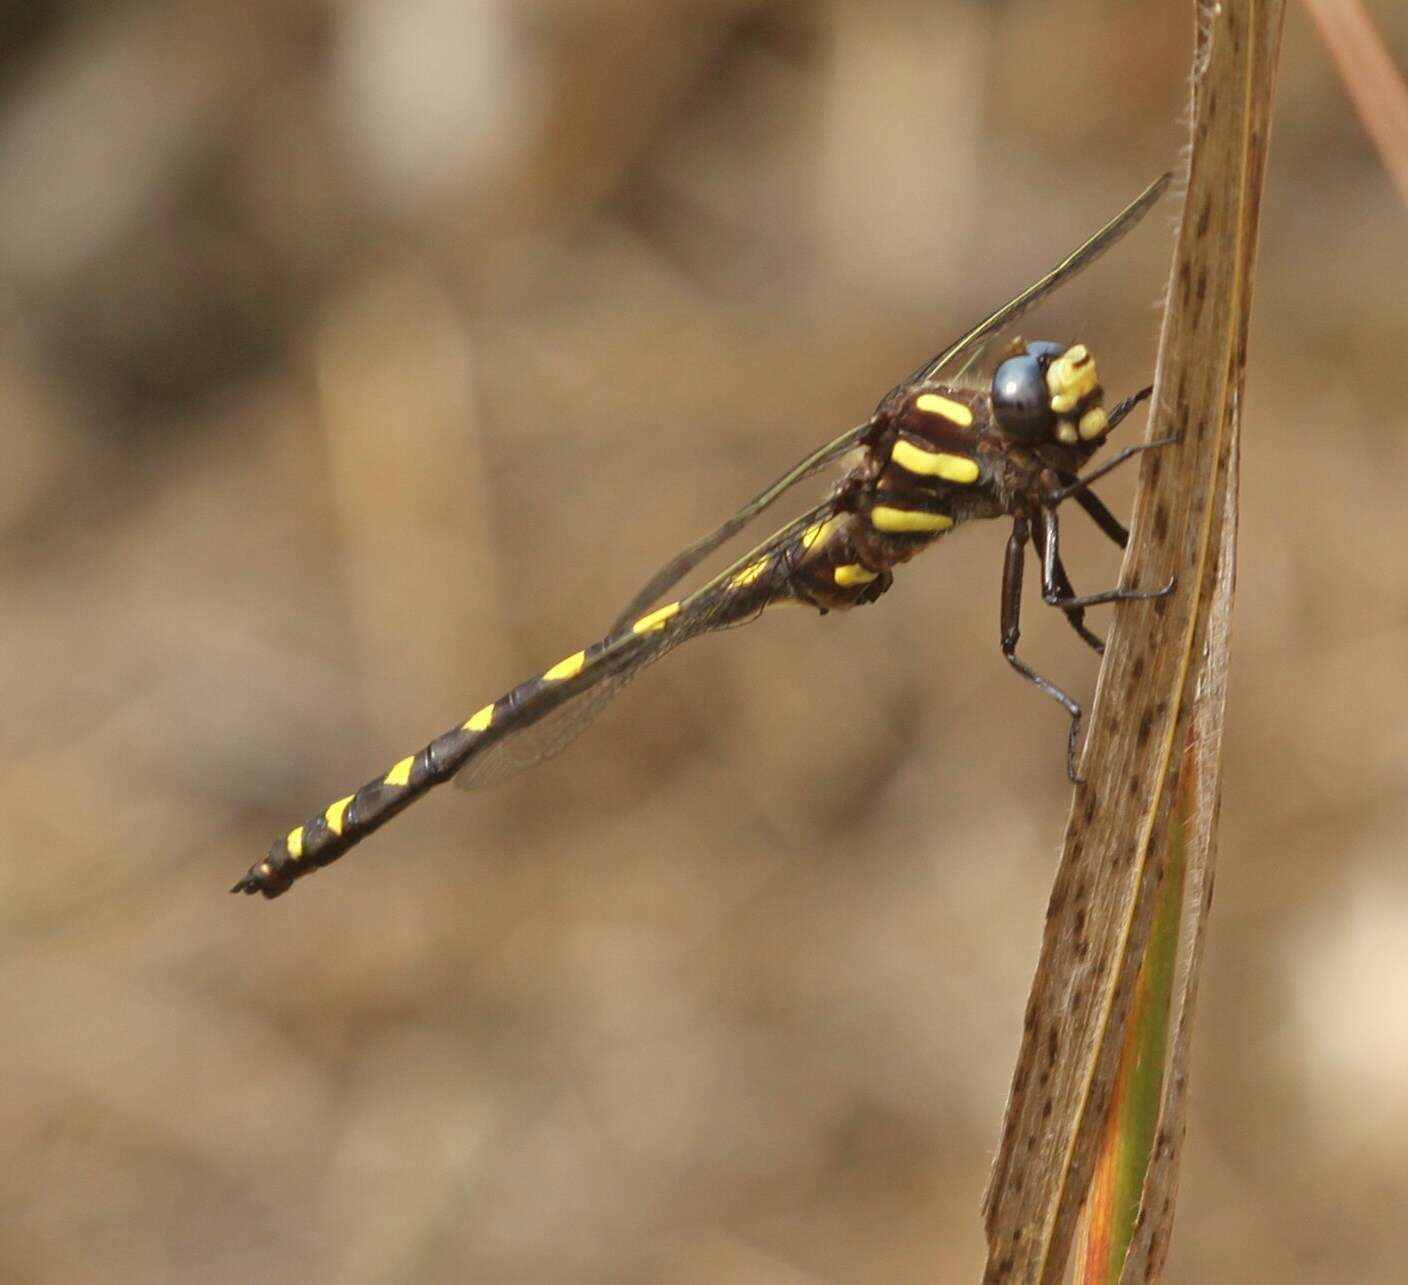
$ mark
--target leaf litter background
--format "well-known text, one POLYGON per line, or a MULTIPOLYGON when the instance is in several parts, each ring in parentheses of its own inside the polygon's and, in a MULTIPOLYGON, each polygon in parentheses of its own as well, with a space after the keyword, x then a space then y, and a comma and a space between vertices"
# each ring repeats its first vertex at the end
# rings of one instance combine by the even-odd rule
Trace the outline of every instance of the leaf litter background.
MULTIPOLYGON (((1060 713, 1010 675, 995 646, 1002 531, 966 530, 905 571, 886 600, 848 619, 787 614, 685 649, 643 679, 567 757, 499 791, 428 801, 343 864, 268 907, 223 894, 274 836, 524 676, 594 637, 651 569, 824 438, 863 417, 890 382, 1077 243, 1177 155, 1191 30, 1181 6, 896 4, 143 1, 12 5, 0 9, 0 661, 7 770, 0 779, 1 1276, 15 1280, 863 1282, 973 1279, 983 1259, 977 1206, 997 1133, 1066 802, 1060 713)), ((1247 382, 1241 559, 1221 852, 1170 1280, 1391 1281, 1404 1257, 1408 1054, 1408 567, 1405 219, 1305 20, 1293 7, 1286 33, 1247 382)), ((1026 331, 1090 342, 1116 395, 1148 378, 1171 208, 1045 309, 1026 331)), ((1025 649, 1051 675, 1089 693, 1094 663, 1031 595, 1025 649)), ((1070 559, 1081 586, 1104 587, 1118 559, 1087 531, 1070 559)), ((1408 64, 1408 18, 1373 4, 1400 65, 1408 64)))

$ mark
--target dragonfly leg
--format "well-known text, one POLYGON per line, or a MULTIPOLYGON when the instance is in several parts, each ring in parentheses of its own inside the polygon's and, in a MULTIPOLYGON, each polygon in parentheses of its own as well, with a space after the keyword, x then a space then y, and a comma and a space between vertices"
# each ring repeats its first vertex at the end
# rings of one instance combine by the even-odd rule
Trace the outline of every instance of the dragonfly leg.
POLYGON ((1015 654, 1020 635, 1020 609, 1026 545, 1030 538, 1029 521, 1024 515, 1014 518, 1013 529, 1006 546, 1001 597, 1001 649, 1009 664, 1023 677, 1060 704, 1065 709, 1071 720, 1067 746, 1067 774, 1072 783, 1080 782, 1076 772, 1076 748, 1082 716, 1081 707, 1052 682, 1034 670, 1015 654))
POLYGON ((1043 599, 1047 604, 1058 607, 1069 614, 1073 609, 1116 602, 1144 600, 1164 597, 1172 592, 1176 584, 1176 576, 1161 588, 1152 590, 1138 590, 1119 587, 1083 596, 1071 596, 1068 580, 1063 586, 1053 573, 1060 566, 1059 551, 1059 519, 1055 509, 1048 509, 1043 514, 1044 534, 1044 552, 1043 599))
MULTIPOLYGON (((1054 561, 1054 577, 1047 572, 1045 532, 1036 547, 1043 564, 1043 585, 1047 583, 1052 578, 1062 598, 1073 599, 1077 596, 1058 553, 1054 561)), ((1105 646, 1103 638, 1084 627, 1084 607, 1074 606, 1065 609, 1066 618, 1075 632, 1098 654, 1103 656, 1105 646)))
POLYGON ((1133 457, 1151 449, 1157 449, 1176 444, 1180 440, 1176 435, 1125 447, 1086 474, 1077 478, 1066 486, 1047 493, 1043 498, 1043 504, 1053 507, 1072 497, 1086 491, 1092 484, 1106 476, 1133 457))
POLYGON ((1094 492, 1087 490, 1077 491, 1073 497, 1079 506, 1089 515, 1102 532, 1122 549, 1127 548, 1130 534, 1128 530, 1110 511, 1094 492))
MULTIPOLYGON (((1048 491, 1042 500, 1047 509, 1053 509, 1068 498, 1073 498, 1103 532, 1122 549, 1128 547, 1129 531, 1110 511, 1095 493, 1089 489, 1091 485, 1130 459, 1146 450, 1173 444, 1178 438, 1171 437, 1149 442, 1136 444, 1120 451, 1085 476, 1070 479, 1067 485, 1048 491)), ((1149 390, 1144 391, 1120 404, 1112 417, 1112 425, 1125 414, 1130 406, 1147 394, 1149 390)))
POLYGON ((1106 432, 1113 431, 1127 415, 1140 404, 1151 396, 1153 390, 1152 386, 1148 386, 1121 401, 1109 412, 1106 432))

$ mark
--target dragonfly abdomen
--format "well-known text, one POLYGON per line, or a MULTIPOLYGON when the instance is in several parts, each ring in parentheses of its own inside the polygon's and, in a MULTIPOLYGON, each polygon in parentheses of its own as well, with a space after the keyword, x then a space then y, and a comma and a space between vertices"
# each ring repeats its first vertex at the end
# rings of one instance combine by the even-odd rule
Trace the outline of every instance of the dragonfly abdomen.
POLYGON ((647 645, 648 637, 674 613, 666 607, 637 622, 637 627, 612 636, 559 662, 539 676, 525 681, 378 776, 274 841, 264 859, 252 867, 230 891, 277 898, 297 879, 333 862, 431 789, 459 774, 508 736, 538 722, 583 690, 607 678, 647 645))

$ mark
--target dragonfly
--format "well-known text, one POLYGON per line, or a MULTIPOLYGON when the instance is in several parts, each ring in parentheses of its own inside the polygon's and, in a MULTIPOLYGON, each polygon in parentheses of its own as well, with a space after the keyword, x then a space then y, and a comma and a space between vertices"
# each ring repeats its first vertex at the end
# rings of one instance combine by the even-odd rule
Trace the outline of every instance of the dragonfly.
POLYGON ((1072 499, 1112 541, 1124 548, 1130 535, 1089 486, 1155 441, 1126 447, 1089 472, 1081 472, 1116 427, 1152 391, 1146 387, 1107 411, 1094 359, 1085 344, 1013 341, 985 388, 960 382, 1001 332, 1099 258, 1149 213, 1171 180, 1166 173, 1055 267, 926 362, 884 396, 868 419, 815 450, 715 529, 663 565, 618 616, 606 636, 517 686, 278 839, 230 891, 276 898, 304 876, 337 860, 437 785, 450 780, 470 789, 500 782, 561 752, 635 676, 687 640, 744 624, 776 605, 799 604, 827 613, 873 603, 891 587, 895 570, 962 522, 1009 518, 1000 603, 1002 655, 1019 674, 1061 705, 1069 717, 1065 768, 1074 782, 1082 708, 1017 654, 1026 549, 1031 543, 1041 566, 1042 594, 1091 648, 1102 654, 1104 641, 1084 625, 1086 607, 1168 594, 1173 584, 1150 590, 1117 588, 1083 596, 1076 594, 1061 559, 1058 508, 1072 499), (690 572, 797 484, 849 456, 850 466, 822 499, 691 593, 656 606, 690 572))

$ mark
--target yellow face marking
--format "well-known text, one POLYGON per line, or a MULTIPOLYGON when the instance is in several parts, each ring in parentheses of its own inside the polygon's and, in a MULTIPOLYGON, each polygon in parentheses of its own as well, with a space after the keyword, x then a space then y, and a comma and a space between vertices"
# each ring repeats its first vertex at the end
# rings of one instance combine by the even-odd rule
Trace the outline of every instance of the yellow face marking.
POLYGON ((895 442, 891 457, 895 463, 908 472, 921 476, 936 477, 946 481, 962 484, 969 484, 979 479, 980 469, 976 462, 968 458, 947 453, 929 451, 902 439, 895 442))
POLYGON ((662 629, 666 623, 679 612, 681 604, 677 601, 660 608, 635 621, 632 627, 632 631, 637 634, 641 634, 662 629))
POLYGON ((1064 444, 1075 445, 1078 440, 1077 429, 1067 421, 1063 421, 1058 426, 1056 432, 1057 439, 1064 444))
POLYGON ((384 785, 403 787, 409 785, 411 769, 414 761, 414 756, 408 756, 397 762, 390 770, 384 778, 384 785))
POLYGON ((731 586, 737 588, 749 586, 758 580, 770 564, 767 558, 758 560, 744 568, 734 576, 730 582, 731 586))
POLYGON ((286 849, 291 859, 298 860, 303 856, 303 826, 298 826, 287 834, 285 841, 286 849))
POLYGON ((1084 344, 1074 344, 1047 368, 1046 378, 1052 411, 1058 415, 1070 412, 1085 398, 1099 389, 1099 382, 1095 364, 1084 344))
POLYGON ((937 394, 927 393, 919 396, 914 403, 917 410, 926 413, 937 415, 961 427, 970 427, 974 419, 972 410, 965 404, 937 394))
POLYGON ((543 680, 548 681, 560 681, 572 678, 579 674, 585 665, 585 651, 579 651, 559 662, 543 674, 543 680))
POLYGON ((1108 416, 1102 408, 1096 407, 1086 412, 1079 421, 1078 428, 1079 435, 1082 440, 1089 441, 1102 435, 1108 427, 1108 416))
POLYGON ((333 833, 340 836, 343 832, 344 819, 347 808, 354 796, 347 796, 332 804, 325 810, 324 817, 328 827, 333 833))
POLYGON ((483 732, 491 726, 495 706, 491 703, 483 707, 470 717, 463 726, 463 730, 478 732, 483 732))
POLYGON ((845 565, 834 569, 834 581, 837 586, 844 588, 853 587, 869 583, 877 578, 879 573, 869 570, 857 563, 845 565))
POLYGON ((872 526, 878 531, 891 534, 936 532, 950 529, 955 521, 947 515, 913 510, 907 510, 884 506, 876 506, 871 511, 870 518, 872 526))

